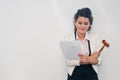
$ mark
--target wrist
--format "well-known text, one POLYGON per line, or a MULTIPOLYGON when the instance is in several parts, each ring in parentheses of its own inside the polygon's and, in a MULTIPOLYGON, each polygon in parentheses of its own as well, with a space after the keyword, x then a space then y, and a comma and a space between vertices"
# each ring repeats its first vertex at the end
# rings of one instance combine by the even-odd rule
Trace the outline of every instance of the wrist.
POLYGON ((88 64, 91 64, 92 63, 91 58, 92 57, 88 56, 88 64))
POLYGON ((89 56, 88 58, 88 62, 89 64, 93 64, 94 65, 98 63, 98 58, 93 57, 89 56))

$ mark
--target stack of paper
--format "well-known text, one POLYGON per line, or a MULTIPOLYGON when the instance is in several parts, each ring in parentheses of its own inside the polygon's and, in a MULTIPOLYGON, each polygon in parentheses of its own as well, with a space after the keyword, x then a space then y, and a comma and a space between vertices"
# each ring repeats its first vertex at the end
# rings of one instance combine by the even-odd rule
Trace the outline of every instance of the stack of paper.
POLYGON ((64 55, 67 59, 76 60, 78 60, 79 59, 78 54, 79 53, 81 52, 80 43, 78 40, 73 40, 75 41, 60 41, 60 43, 61 49, 64 55))

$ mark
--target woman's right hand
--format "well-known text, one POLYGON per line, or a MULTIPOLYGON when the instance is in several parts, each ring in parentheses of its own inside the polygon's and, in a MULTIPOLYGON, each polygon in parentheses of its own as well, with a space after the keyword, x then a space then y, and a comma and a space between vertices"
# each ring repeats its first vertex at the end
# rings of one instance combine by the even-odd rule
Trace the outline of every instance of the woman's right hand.
POLYGON ((97 64, 98 63, 98 59, 100 52, 95 52, 91 54, 92 55, 88 57, 88 63, 93 64, 97 64))

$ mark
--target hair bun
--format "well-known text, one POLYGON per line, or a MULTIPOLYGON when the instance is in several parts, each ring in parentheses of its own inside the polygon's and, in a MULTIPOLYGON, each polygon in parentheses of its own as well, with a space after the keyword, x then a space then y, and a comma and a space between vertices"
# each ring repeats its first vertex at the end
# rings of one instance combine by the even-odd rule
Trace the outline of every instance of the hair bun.
POLYGON ((90 17, 92 15, 91 10, 88 8, 81 8, 83 9, 79 9, 78 12, 78 13, 85 14, 89 15, 90 17))

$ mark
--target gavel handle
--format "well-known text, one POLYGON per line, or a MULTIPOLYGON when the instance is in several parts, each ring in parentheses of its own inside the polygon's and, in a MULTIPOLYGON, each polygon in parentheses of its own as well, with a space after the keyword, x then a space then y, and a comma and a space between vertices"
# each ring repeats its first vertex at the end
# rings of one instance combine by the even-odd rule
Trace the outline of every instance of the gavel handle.
POLYGON ((104 49, 105 45, 104 45, 100 48, 99 52, 100 52, 104 49))
POLYGON ((100 53, 97 55, 100 55, 102 50, 104 49, 105 45, 103 45, 99 50, 98 52, 100 53))

